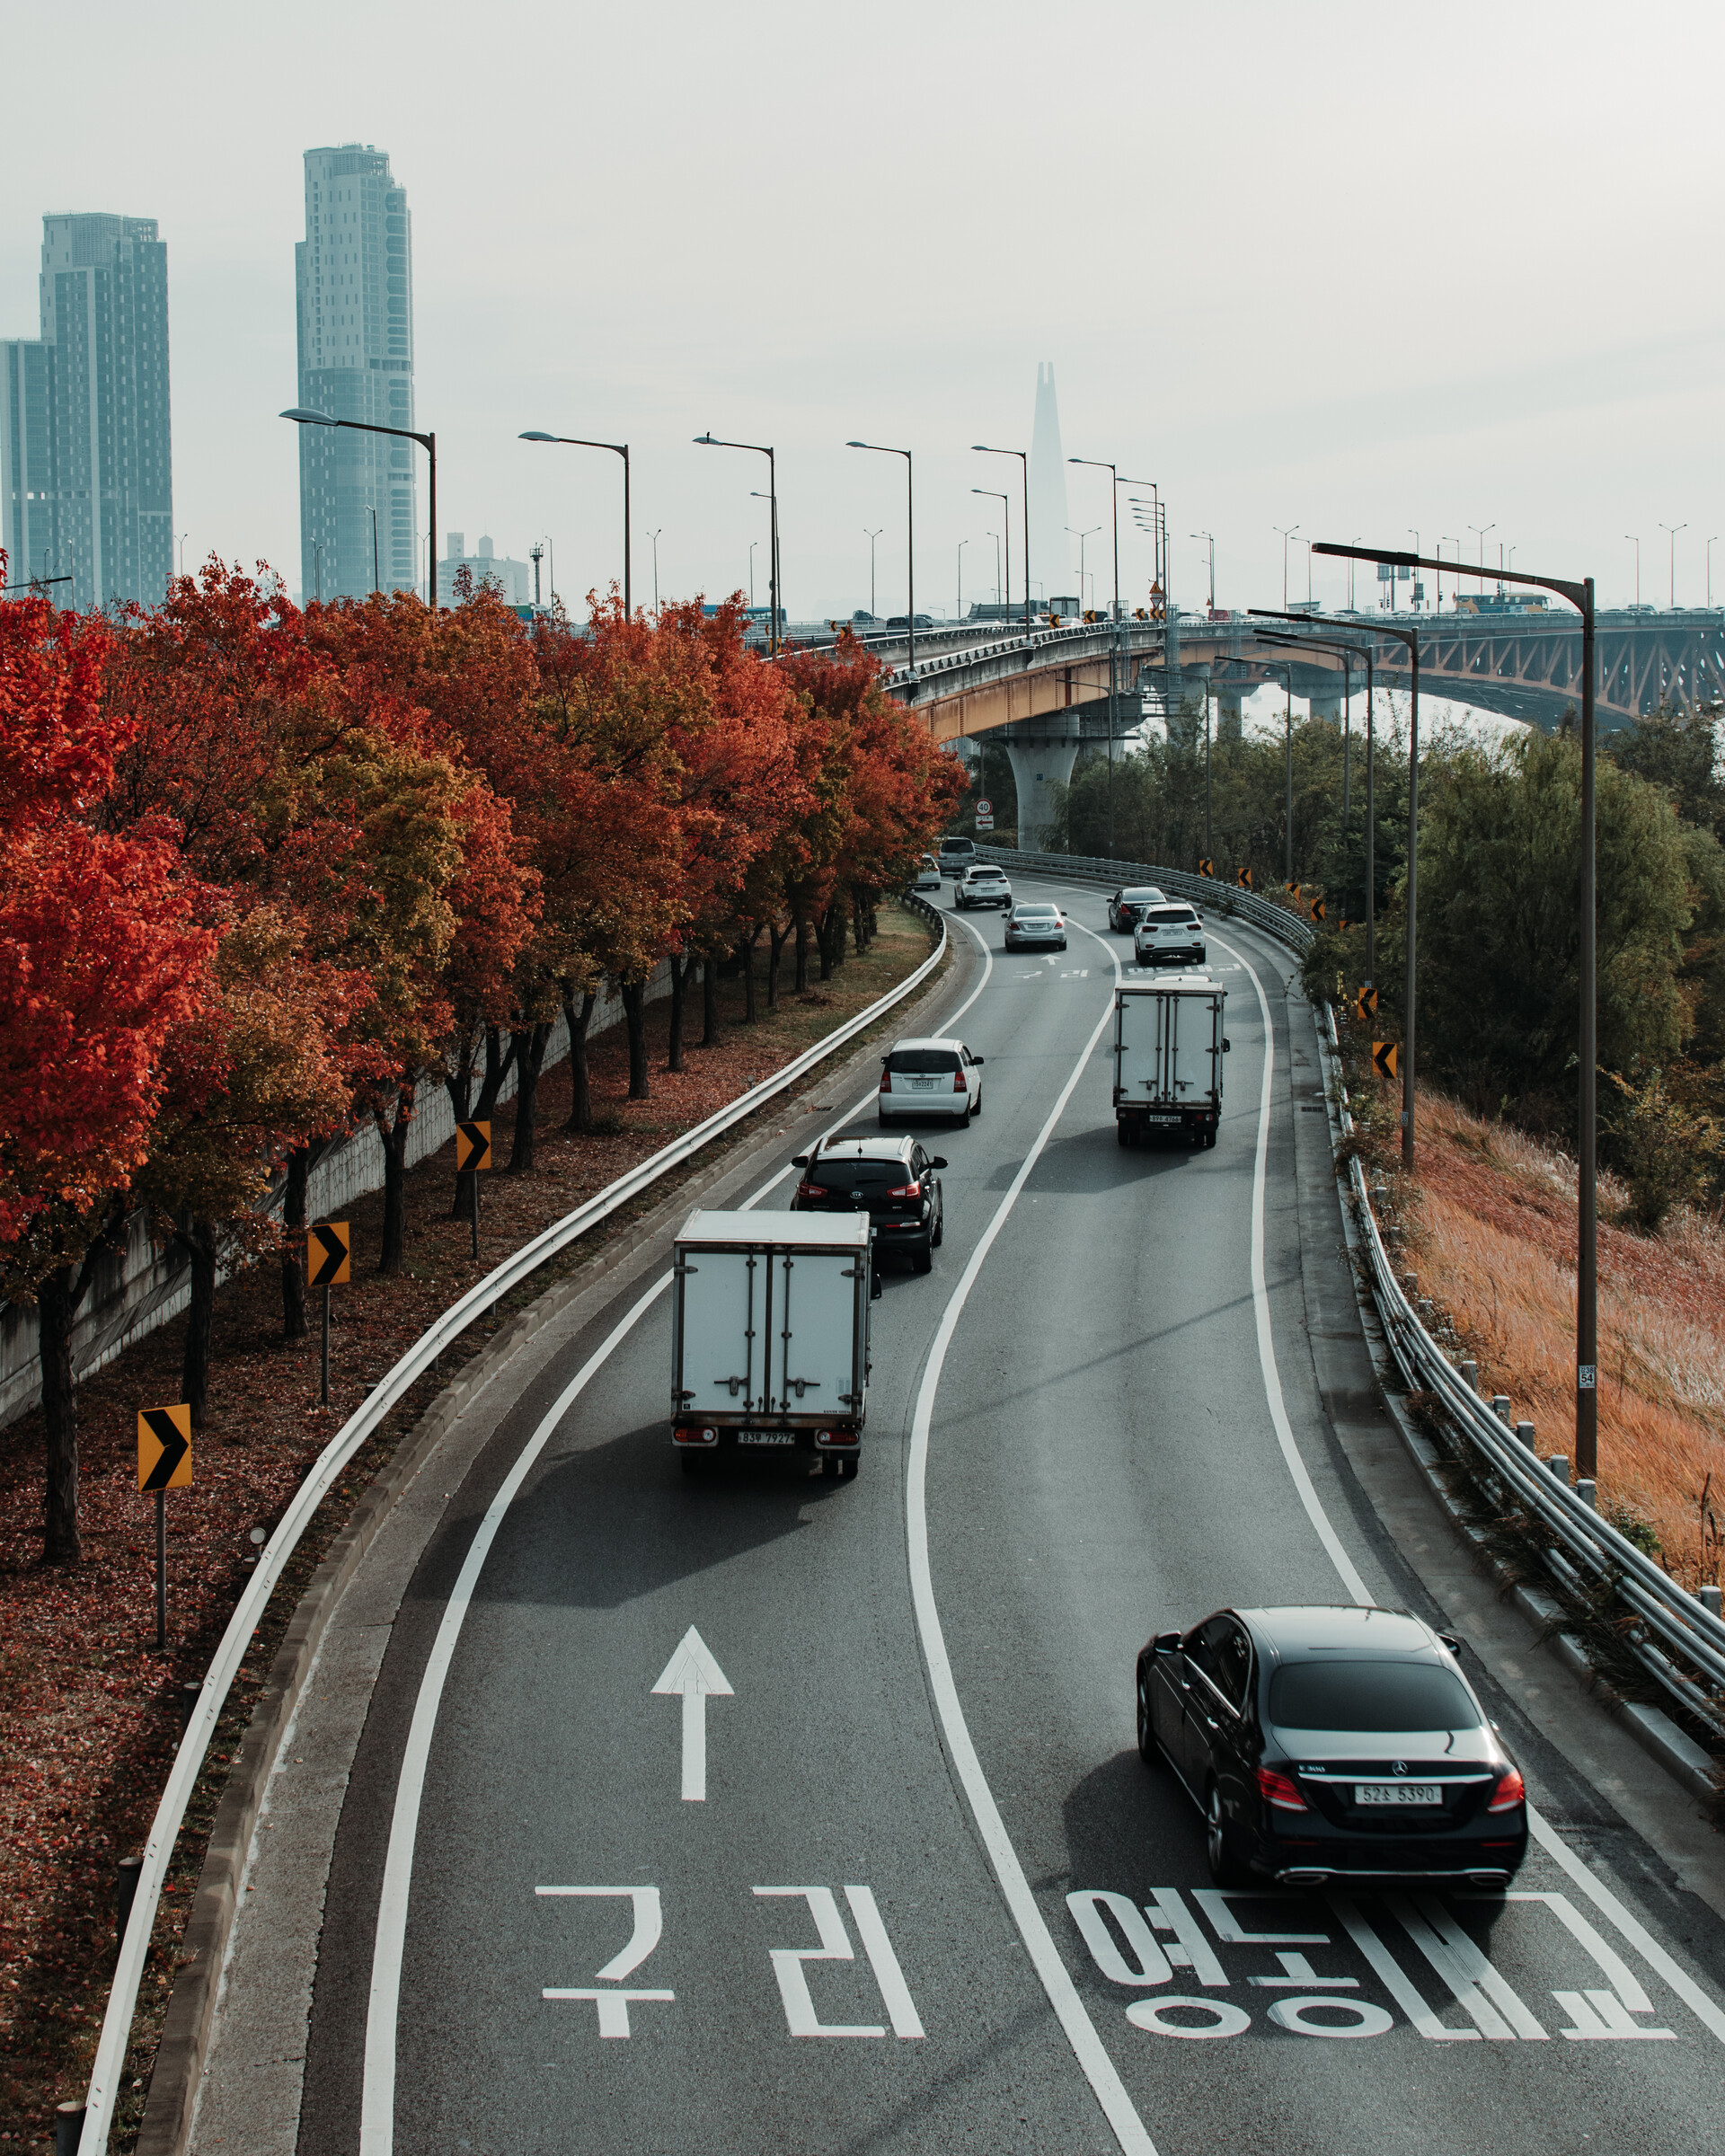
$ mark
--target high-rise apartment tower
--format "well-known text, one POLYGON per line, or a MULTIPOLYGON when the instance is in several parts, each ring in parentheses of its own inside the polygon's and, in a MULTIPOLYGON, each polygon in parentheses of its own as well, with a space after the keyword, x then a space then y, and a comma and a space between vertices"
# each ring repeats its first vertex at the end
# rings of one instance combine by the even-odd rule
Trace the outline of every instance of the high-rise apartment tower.
MULTIPOLYGON (((392 179, 387 154, 351 143, 305 153, 305 240, 296 245, 299 405, 339 418, 408 429, 414 427, 411 220, 405 193, 392 179)), ((413 588, 419 582, 416 444, 385 436, 309 425, 299 428, 303 596, 364 596, 376 588, 413 588)))
POLYGON ((45 216, 40 288, 40 339, 0 340, 0 540, 8 552, 7 581, 71 578, 47 587, 57 605, 85 610, 130 602, 159 604, 173 566, 166 249, 154 219, 92 213, 45 216))

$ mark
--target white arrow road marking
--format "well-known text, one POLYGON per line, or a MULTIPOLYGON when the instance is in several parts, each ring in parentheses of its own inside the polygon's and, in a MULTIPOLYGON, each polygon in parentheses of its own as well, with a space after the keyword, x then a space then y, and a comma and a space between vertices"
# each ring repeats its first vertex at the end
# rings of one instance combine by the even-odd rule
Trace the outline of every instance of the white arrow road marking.
POLYGON ((704 1706, 706 1696, 734 1696, 734 1691, 694 1625, 690 1626, 652 1690, 653 1696, 680 1694, 682 1698, 682 1800, 704 1802, 706 1796, 706 1749, 704 1706))

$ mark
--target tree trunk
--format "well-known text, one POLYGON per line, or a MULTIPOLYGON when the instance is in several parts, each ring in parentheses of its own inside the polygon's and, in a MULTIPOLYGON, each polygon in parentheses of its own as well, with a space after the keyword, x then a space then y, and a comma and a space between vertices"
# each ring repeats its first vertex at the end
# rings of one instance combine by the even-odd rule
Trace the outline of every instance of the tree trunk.
POLYGON ((790 923, 782 931, 774 919, 766 924, 770 945, 766 1006, 769 1012, 776 1012, 778 1001, 778 976, 782 950, 791 932, 790 923))
MULTIPOLYGON (((669 961, 671 969, 668 1067, 674 1074, 685 1069, 683 1040, 686 992, 689 976, 684 971, 684 961, 679 952, 672 951, 669 961)), ((695 961, 692 959, 689 962, 691 968, 695 961)))
POLYGON ((808 949, 809 923, 807 916, 799 916, 796 923, 796 935, 794 973, 795 993, 800 996, 807 993, 809 981, 808 949))
POLYGON ((756 977, 754 970, 753 960, 761 929, 758 923, 739 944, 739 954, 743 971, 745 986, 745 1003, 744 1023, 752 1025, 757 1021, 758 1014, 756 977))
POLYGON ((45 1435, 46 1474, 43 1556, 48 1563, 79 1563, 83 1556, 79 1526, 79 1459, 75 1400, 71 1363, 72 1329, 90 1270, 87 1260, 81 1268, 63 1265, 47 1277, 38 1291, 41 1392, 45 1435))
POLYGON ((280 1260, 285 1341, 306 1337, 305 1238, 310 1159, 310 1147, 302 1145, 288 1155, 283 1200, 284 1239, 280 1260))
POLYGON ((512 1052, 518 1074, 514 1137, 508 1172, 516 1175, 530 1172, 534 1165, 536 1094, 544 1057, 552 1030, 550 1021, 541 1021, 512 1034, 512 1052))
POLYGON ((650 1098, 650 1082, 645 1036, 645 981, 621 981, 619 986, 624 1007, 629 1065, 628 1099, 632 1101, 650 1098))
MULTIPOLYGON (((476 1100, 471 1098, 471 1068, 445 1079, 456 1120, 490 1120, 505 1078, 517 1059, 518 1036, 511 1032, 508 1050, 502 1048, 503 1029, 493 1026, 486 1028, 486 1070, 476 1100)), ((473 1201, 473 1171, 456 1171, 449 1218, 465 1221, 472 1220, 473 1201)))
POLYGON ((375 1116, 385 1153, 384 1214, 377 1273, 390 1277, 400 1273, 405 1261, 405 1154, 414 1111, 415 1087, 404 1082, 398 1091, 393 1126, 382 1111, 375 1116))
POLYGON ((188 1259, 190 1267, 190 1298, 182 1361, 181 1400, 190 1406, 192 1427, 197 1430, 206 1425, 218 1243, 214 1222, 194 1217, 180 1223, 173 1239, 188 1259))
POLYGON ((718 1044, 720 1027, 718 999, 718 959, 711 956, 704 960, 703 975, 703 1047, 712 1047, 718 1044))
POLYGON ((587 1134, 592 1127, 590 1084, 587 1047, 588 1029, 597 999, 597 992, 590 988, 584 991, 579 1003, 566 985, 562 995, 569 1030, 571 1080, 571 1110, 564 1130, 569 1134, 587 1134))

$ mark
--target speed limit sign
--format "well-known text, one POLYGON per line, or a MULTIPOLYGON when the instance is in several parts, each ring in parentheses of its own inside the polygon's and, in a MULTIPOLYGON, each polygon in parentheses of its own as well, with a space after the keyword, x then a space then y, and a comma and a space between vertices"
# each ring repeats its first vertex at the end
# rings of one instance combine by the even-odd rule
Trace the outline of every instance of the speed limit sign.
POLYGON ((976 806, 977 815, 980 817, 993 817, 993 802, 988 798, 978 798, 976 806))

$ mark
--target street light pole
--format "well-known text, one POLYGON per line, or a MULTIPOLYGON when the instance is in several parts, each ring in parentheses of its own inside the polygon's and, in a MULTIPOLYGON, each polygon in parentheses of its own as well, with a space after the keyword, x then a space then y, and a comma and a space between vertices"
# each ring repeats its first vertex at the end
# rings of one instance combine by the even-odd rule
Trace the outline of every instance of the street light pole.
POLYGON ((575 437, 558 437, 541 430, 528 430, 518 436, 519 439, 538 443, 595 447, 617 454, 622 457, 624 474, 624 596, 625 617, 632 617, 631 543, 631 475, 629 446, 575 437))
POLYGON ((1706 549, 1706 605, 1711 610, 1711 548, 1718 535, 1713 535, 1709 537, 1705 543, 1706 549))
POLYGON ((849 440, 846 446, 877 453, 902 455, 907 463, 907 667, 915 669, 916 612, 914 596, 914 473, 913 453, 908 450, 871 444, 859 440, 849 440))
MULTIPOLYGON (((1579 1478, 1597 1479, 1597 1028, 1596 696, 1596 597, 1594 579, 1558 579, 1522 571, 1508 580, 1552 591, 1576 606, 1581 616, 1582 641, 1579 914, 1578 1298, 1574 1455, 1579 1478)), ((1411 932, 1414 920, 1413 827, 1411 819, 1409 913, 1410 941, 1410 1013, 1411 1010, 1411 932)), ((1359 557, 1428 568, 1431 563, 1387 552, 1366 551, 1359 557)), ((1411 1161, 1411 1096, 1406 1096, 1410 1121, 1404 1132, 1404 1159, 1411 1161)), ((1319 551, 1343 555, 1359 551, 1338 545, 1321 545, 1319 551)), ((1412 650, 1417 696, 1417 648, 1412 650)))
POLYGON ((871 595, 870 612, 871 618, 877 615, 876 594, 876 558, 875 543, 884 527, 862 527, 871 543, 871 595))
POLYGON ((1659 527, 1670 535, 1670 563, 1669 570, 1670 582, 1668 596, 1668 604, 1671 610, 1675 612, 1675 538, 1677 533, 1687 528, 1686 522, 1674 526, 1665 526, 1662 521, 1659 527))
POLYGON ((962 600, 962 550, 969 542, 969 538, 959 541, 957 548, 957 618, 960 623, 963 617, 962 600))
POLYGON ((657 561, 657 541, 662 531, 662 527, 659 527, 649 533, 652 549, 654 602, 654 612, 657 616, 659 608, 659 573, 657 561))
MULTIPOLYGON (((1031 621, 1029 504, 1028 499, 1028 453, 978 444, 972 446, 974 452, 1019 457, 1022 465, 1023 518, 1024 605, 1024 623, 1027 637, 1031 633, 1031 621)), ((1010 570, 1008 566, 1008 582, 1010 589, 1010 570)))
POLYGON ((1483 537, 1497 526, 1494 522, 1482 527, 1468 526, 1468 529, 1475 534, 1479 541, 1479 556, 1482 577, 1484 570, 1483 556, 1483 537))
POLYGON ((1215 613, 1215 543, 1213 535, 1205 530, 1190 534, 1194 538, 1208 542, 1208 608, 1211 614, 1215 613))
POLYGON ((1010 497, 1006 492, 972 488, 973 495, 999 499, 1003 502, 1003 529, 1004 535, 1004 579, 1003 588, 1000 579, 1000 561, 997 554, 997 601, 1004 588, 1004 604, 1010 608, 1012 586, 1010 552, 1010 497))
POLYGON ((768 648, 769 656, 775 656, 778 650, 779 584, 778 524, 777 520, 775 450, 773 446, 719 439, 709 433, 694 439, 695 446, 728 446, 766 455, 769 464, 770 531, 769 537, 769 588, 770 614, 768 648))
POLYGON ((1299 531, 1297 525, 1293 527, 1273 527, 1284 539, 1283 611, 1287 612, 1288 605, 1287 577, 1288 540, 1299 531))
MULTIPOLYGON (((428 602, 429 611, 437 612, 435 537, 437 526, 437 473, 435 432, 424 432, 338 418, 305 408, 289 408, 279 415, 301 426, 314 425, 369 432, 415 441, 426 448, 429 456, 431 543, 429 556, 428 602)), ((318 573, 319 593, 321 598, 321 560, 318 573)))
POLYGON ((1089 535, 1092 535, 1101 527, 1087 527, 1081 531, 1077 527, 1065 526, 1069 535, 1079 536, 1081 543, 1080 580, 1080 611, 1084 611, 1085 541, 1089 535))

